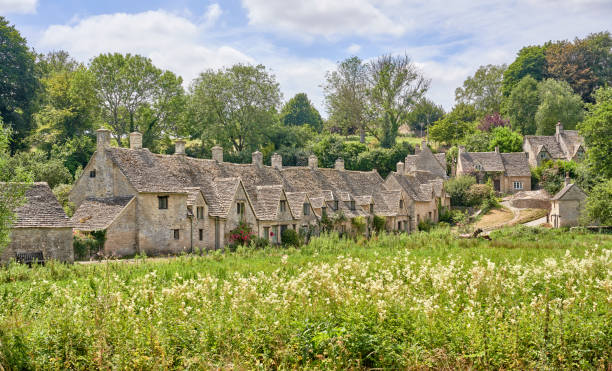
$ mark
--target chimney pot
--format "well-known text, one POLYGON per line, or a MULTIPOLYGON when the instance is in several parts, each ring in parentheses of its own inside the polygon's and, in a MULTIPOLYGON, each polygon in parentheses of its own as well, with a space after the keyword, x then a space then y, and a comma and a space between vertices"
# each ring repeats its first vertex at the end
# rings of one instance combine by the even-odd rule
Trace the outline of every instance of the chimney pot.
POLYGON ((465 147, 463 146, 459 146, 458 149, 459 154, 467 152, 465 150, 465 147))
POLYGON ((97 150, 102 150, 102 149, 110 147, 110 130, 102 128, 97 130, 96 129, 97 143, 97 150))
POLYGON ((218 163, 222 163, 223 161, 223 148, 219 146, 215 146, 211 148, 212 155, 212 159, 218 162, 218 163))
POLYGON ((404 174, 404 163, 400 161, 396 163, 396 172, 401 175, 404 174))
POLYGON ((559 135, 563 133, 563 126, 559 120, 558 123, 556 125, 556 133, 555 133, 558 140, 559 135))
POLYGON ((252 164, 255 165, 260 168, 263 167, 263 155, 261 152, 257 151, 256 151, 252 153, 252 164))
POLYGON ((176 139, 178 140, 175 140, 175 154, 178 155, 185 155, 185 144, 186 144, 185 140, 180 139, 176 139))
POLYGON ((271 166, 276 169, 281 170, 282 170, 282 156, 276 153, 274 153, 271 157, 271 166))
POLYGON ((495 146, 495 153, 500 153, 499 148, 499 146, 495 146))
POLYGON ((338 158, 335 162, 335 169, 338 170, 343 171, 345 169, 344 164, 344 160, 342 158, 338 158))
POLYGON ((309 168, 313 169, 317 169, 318 167, 318 159, 316 155, 310 155, 308 159, 308 164, 309 168))
POLYGON ((142 147, 142 134, 138 132, 131 132, 129 136, 130 149, 141 149, 142 147))
POLYGON ((564 184, 565 186, 569 185, 571 180, 569 174, 569 172, 566 172, 565 176, 565 180, 564 184))

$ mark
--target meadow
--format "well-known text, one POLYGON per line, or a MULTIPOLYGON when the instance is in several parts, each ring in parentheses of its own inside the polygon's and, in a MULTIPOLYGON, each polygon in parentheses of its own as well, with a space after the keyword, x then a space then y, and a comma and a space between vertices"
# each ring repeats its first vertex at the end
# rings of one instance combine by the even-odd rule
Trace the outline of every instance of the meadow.
POLYGON ((0 270, 0 363, 7 369, 206 369, 215 368, 248 369, 309 368, 313 369, 408 368, 493 368, 497 369, 570 368, 605 369, 612 367, 612 236, 519 227, 492 232, 492 240, 458 239, 447 228, 407 235, 381 235, 368 241, 341 239, 334 235, 318 238, 297 249, 270 248, 261 250, 241 248, 232 253, 215 253, 166 259, 140 258, 130 261, 67 265, 54 263, 30 268, 14 264, 0 270))

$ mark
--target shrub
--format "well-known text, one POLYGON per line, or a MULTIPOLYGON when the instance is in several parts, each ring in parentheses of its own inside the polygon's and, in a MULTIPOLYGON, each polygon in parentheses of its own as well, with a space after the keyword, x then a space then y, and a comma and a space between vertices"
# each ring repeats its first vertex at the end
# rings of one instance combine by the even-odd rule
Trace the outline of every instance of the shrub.
POLYGON ((444 186, 447 193, 451 198, 451 205, 456 206, 470 206, 467 200, 467 193, 470 187, 477 182, 474 176, 463 175, 458 177, 449 179, 444 186))
POLYGON ((250 247, 258 249, 262 249, 268 247, 269 245, 269 240, 266 238, 259 237, 255 236, 257 237, 253 237, 250 242, 250 247))
POLYGON ((386 222, 386 218, 383 216, 374 215, 372 223, 374 231, 378 233, 382 232, 384 230, 386 222))
POLYGON ((53 188, 53 192, 56 197, 63 208, 68 217, 70 217, 74 214, 75 208, 75 204, 68 200, 69 194, 72 188, 72 185, 66 184, 61 184, 53 188))
POLYGON ((456 225, 460 223, 465 223, 468 217, 468 213, 460 210, 455 210, 443 209, 439 214, 439 221, 442 223, 447 223, 450 225, 456 225))
POLYGON ((251 228, 249 224, 244 221, 240 221, 237 227, 231 230, 229 237, 230 245, 248 245, 253 237, 254 235, 251 228))
POLYGON ((465 195, 466 202, 465 206, 474 206, 481 205, 486 199, 491 198, 494 191, 490 184, 472 184, 468 189, 465 195))
POLYGON ((76 260, 86 260, 94 256, 102 251, 106 239, 105 235, 107 231, 93 231, 91 232, 78 232, 73 235, 73 247, 76 260))
POLYGON ((588 222, 592 222, 599 223, 603 225, 612 225, 612 179, 610 179, 605 182, 600 183, 593 188, 588 197, 585 209, 585 217, 588 222))
POLYGON ((296 247, 301 245, 301 240, 297 232, 293 229, 286 228, 281 234, 281 240, 283 245, 288 246, 292 246, 296 247))
POLYGON ((428 219, 421 221, 418 224, 418 229, 421 231, 429 232, 435 225, 435 223, 434 223, 428 219))

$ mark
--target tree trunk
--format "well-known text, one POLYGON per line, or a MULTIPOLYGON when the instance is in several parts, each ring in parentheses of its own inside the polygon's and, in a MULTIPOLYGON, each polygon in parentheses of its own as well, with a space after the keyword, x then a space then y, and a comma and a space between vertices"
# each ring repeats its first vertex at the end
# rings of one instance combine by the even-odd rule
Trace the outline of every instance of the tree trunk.
POLYGON ((360 143, 365 143, 365 131, 363 126, 360 126, 359 130, 360 132, 360 143))

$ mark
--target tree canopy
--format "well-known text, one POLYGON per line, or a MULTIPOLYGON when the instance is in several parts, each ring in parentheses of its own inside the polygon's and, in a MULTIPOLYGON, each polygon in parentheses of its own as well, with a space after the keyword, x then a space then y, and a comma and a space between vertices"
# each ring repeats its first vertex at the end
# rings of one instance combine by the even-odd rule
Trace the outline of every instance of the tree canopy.
POLYGON ((323 121, 318 111, 312 104, 305 93, 298 93, 285 104, 282 109, 280 115, 280 120, 284 125, 293 126, 310 125, 315 131, 320 132, 323 128, 323 121))
POLYGON ((607 178, 612 178, 612 87, 605 87, 597 90, 594 95, 596 102, 587 106, 587 111, 586 118, 582 123, 578 125, 580 132, 584 137, 586 149, 587 160, 594 173, 601 174, 607 178))
POLYGON ((583 119, 583 103, 579 95, 574 94, 568 83, 558 80, 548 79, 538 84, 538 92, 540 103, 537 111, 535 115, 536 131, 537 135, 551 135, 555 133, 555 126, 557 122, 561 122, 566 129, 574 129, 577 123, 583 119))
POLYGON ((464 82, 462 87, 458 87, 455 91, 456 102, 460 103, 473 104, 477 110, 483 114, 491 114, 496 112, 500 112, 502 101, 502 81, 507 65, 492 65, 481 66, 475 73, 474 76, 468 77, 464 82))

